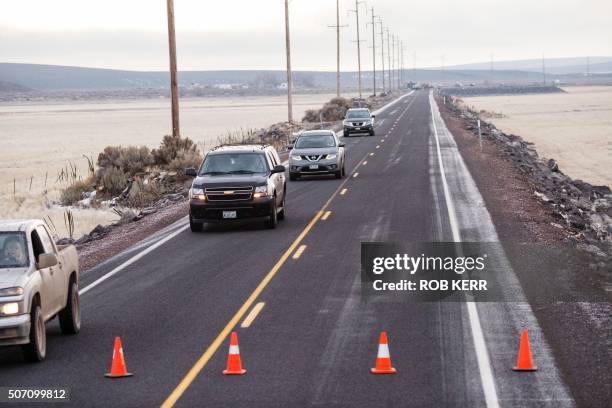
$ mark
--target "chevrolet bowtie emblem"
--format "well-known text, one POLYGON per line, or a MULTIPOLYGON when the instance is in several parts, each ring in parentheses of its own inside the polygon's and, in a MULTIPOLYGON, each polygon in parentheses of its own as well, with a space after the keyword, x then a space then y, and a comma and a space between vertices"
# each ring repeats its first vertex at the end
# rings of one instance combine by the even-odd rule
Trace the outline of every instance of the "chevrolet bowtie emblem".
POLYGON ((234 194, 234 191, 224 191, 223 194, 226 195, 230 195, 234 194))

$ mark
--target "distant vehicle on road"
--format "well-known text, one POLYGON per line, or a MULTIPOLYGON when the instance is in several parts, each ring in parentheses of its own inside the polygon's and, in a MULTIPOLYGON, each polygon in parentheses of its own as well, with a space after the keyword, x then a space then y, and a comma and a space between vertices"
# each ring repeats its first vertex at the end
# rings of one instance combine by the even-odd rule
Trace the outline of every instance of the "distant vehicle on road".
POLYGON ((367 133, 371 136, 375 136, 374 125, 374 120, 375 116, 366 108, 352 108, 347 110, 343 124, 344 137, 348 137, 352 133, 367 133))
POLYGON ((248 219, 264 219, 268 228, 275 228, 279 220, 285 219, 286 190, 285 169, 275 149, 267 145, 227 145, 215 148, 207 153, 199 169, 190 168, 186 169, 186 175, 196 177, 189 192, 190 204, 190 227, 193 232, 202 231, 204 223, 217 223, 248 219))
POLYGON ((345 174, 345 144, 340 142, 335 132, 328 130, 314 130, 302 132, 293 145, 290 145, 289 170, 290 180, 296 180, 305 175, 334 174, 336 178, 342 178, 345 174))
POLYGON ((0 346, 21 345, 27 361, 43 361, 46 356, 46 334, 45 323, 58 315, 61 331, 65 334, 75 334, 79 332, 81 323, 78 288, 79 280, 79 266, 76 248, 71 245, 56 245, 43 222, 38 220, 25 221, 0 221, 0 346))

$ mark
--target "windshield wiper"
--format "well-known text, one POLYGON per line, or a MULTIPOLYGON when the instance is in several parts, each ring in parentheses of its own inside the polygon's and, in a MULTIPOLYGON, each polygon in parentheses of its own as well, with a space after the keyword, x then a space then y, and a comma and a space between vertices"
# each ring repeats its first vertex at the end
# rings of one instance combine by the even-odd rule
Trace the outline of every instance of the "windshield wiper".
POLYGON ((235 170, 228 173, 233 174, 253 174, 257 173, 255 171, 245 170, 235 170))
POLYGON ((230 172, 218 171, 211 171, 209 172, 204 172, 199 174, 202 175, 215 175, 226 174, 230 174, 230 172))

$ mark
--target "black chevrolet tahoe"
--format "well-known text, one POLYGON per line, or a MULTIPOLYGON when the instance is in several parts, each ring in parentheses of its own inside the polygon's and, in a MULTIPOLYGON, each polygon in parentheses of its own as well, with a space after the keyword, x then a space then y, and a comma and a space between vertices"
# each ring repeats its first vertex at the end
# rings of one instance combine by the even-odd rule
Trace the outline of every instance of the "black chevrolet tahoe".
POLYGON ((207 153, 199 169, 191 168, 186 169, 186 174, 195 178, 189 191, 190 213, 190 227, 193 232, 202 231, 204 223, 218 223, 249 219, 263 219, 268 228, 275 228, 278 221, 285 218, 285 199, 286 191, 285 170, 275 149, 267 145, 225 145, 214 148, 207 153))

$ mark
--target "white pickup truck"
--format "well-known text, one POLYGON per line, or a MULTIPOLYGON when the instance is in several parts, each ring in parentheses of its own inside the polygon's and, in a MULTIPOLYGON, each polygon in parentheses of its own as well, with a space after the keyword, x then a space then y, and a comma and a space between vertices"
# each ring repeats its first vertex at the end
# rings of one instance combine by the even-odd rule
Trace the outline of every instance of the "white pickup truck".
POLYGON ((75 247, 71 245, 61 246, 55 244, 45 224, 39 220, 26 220, 24 221, 0 221, 0 346, 21 345, 26 359, 30 361, 42 361, 46 354, 46 336, 45 323, 58 315, 61 329, 64 334, 75 334, 79 332, 81 322, 78 291, 79 275, 78 255, 75 247))

